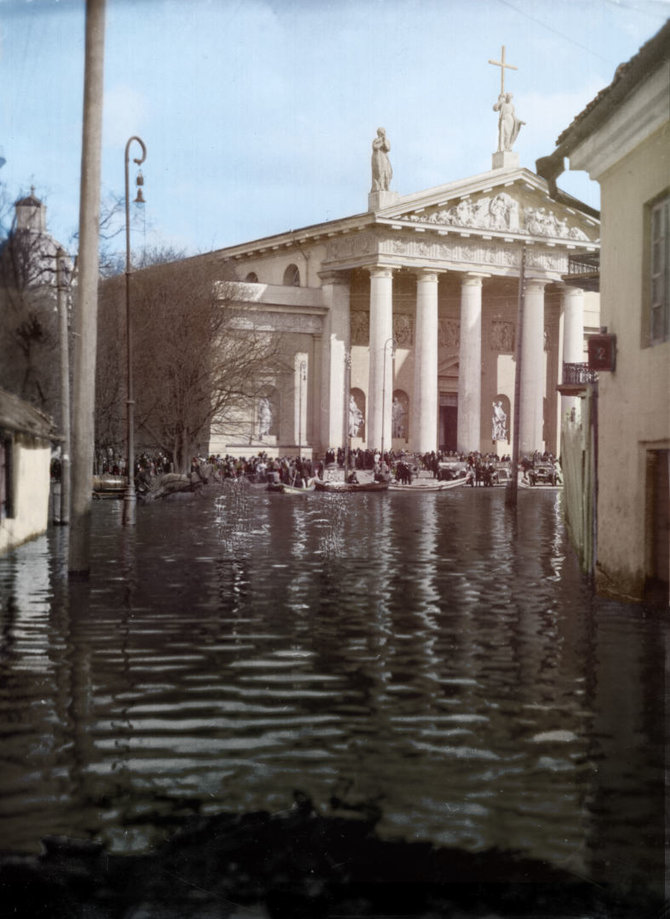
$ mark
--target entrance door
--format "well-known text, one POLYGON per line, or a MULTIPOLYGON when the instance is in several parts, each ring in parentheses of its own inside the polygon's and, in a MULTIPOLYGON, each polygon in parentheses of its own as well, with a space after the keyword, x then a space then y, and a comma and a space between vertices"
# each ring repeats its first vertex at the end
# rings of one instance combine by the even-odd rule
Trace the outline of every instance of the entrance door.
POLYGON ((655 605, 664 606, 669 605, 670 563, 670 451, 666 450, 651 451, 648 456, 650 511, 651 563, 646 588, 646 599, 655 605))
POLYGON ((445 451, 456 451, 457 447, 457 406, 443 405, 440 408, 439 449, 445 451))

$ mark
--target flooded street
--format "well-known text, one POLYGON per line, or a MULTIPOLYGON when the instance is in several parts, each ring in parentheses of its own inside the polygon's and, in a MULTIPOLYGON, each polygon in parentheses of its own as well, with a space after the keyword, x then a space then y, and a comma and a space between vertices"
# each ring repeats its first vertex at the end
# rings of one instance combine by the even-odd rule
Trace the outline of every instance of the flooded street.
POLYGON ((594 598, 567 545, 557 490, 521 490, 517 521, 504 509, 505 489, 460 489, 435 493, 288 496, 233 484, 188 501, 139 506, 135 529, 120 526, 121 501, 94 502, 91 579, 87 584, 67 584, 67 530, 58 528, 0 560, 1 640, 0 850, 22 853, 38 852, 41 837, 52 834, 100 840, 114 853, 146 852, 190 815, 288 809, 296 789, 309 797, 319 813, 379 809, 378 835, 480 852, 494 848, 540 859, 600 883, 663 890, 666 621, 639 608, 594 598))

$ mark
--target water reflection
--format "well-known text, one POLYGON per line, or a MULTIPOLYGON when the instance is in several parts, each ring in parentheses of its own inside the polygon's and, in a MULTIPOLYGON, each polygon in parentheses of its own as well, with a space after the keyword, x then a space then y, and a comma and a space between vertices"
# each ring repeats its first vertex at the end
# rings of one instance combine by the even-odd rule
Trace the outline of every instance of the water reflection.
POLYGON ((381 809, 380 833, 471 849, 514 849, 604 882, 661 884, 663 862, 663 666, 667 627, 635 608, 594 600, 566 545, 557 493, 522 493, 516 518, 505 511, 503 490, 477 489, 428 494, 287 496, 233 486, 204 500, 141 507, 135 529, 119 526, 119 504, 103 501, 94 507, 93 574, 89 584, 67 584, 65 532, 62 528, 0 560, 2 634, 0 831, 4 848, 32 852, 46 833, 95 836, 117 851, 144 849, 188 814, 287 807, 294 789, 304 790, 325 813, 333 797, 346 809, 374 801, 381 809))

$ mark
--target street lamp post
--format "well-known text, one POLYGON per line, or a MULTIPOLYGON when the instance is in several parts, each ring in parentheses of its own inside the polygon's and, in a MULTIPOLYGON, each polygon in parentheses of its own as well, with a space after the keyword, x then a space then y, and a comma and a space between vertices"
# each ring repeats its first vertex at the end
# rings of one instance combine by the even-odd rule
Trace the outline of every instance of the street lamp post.
POLYGON ((350 410, 351 392, 351 373, 352 361, 351 350, 347 349, 345 356, 345 388, 344 411, 344 467, 345 481, 348 473, 349 459, 351 449, 351 414, 350 410))
POLYGON ((391 337, 385 341, 383 357, 383 376, 382 399, 381 443, 381 458, 383 463, 384 453, 384 444, 386 404, 386 369, 387 347, 391 343, 391 347, 392 355, 395 355, 396 342, 395 338, 391 337))
MULTIPOLYGON (((128 141, 125 148, 125 203, 126 249, 125 286, 126 312, 127 376, 127 444, 126 471, 127 481, 124 495, 122 521, 124 525, 134 525, 136 521, 136 496, 134 480, 134 400, 132 354, 132 338, 130 300, 130 275, 131 271, 130 248, 129 185, 129 151, 132 143, 137 142, 142 150, 142 155, 133 160, 139 167, 146 159, 146 148, 144 143, 138 136, 132 136, 128 141)), ((134 203, 144 203, 142 192, 143 179, 140 172, 137 178, 138 192, 134 203)))
POLYGON ((298 430, 298 441, 299 457, 301 460, 302 454, 302 397, 303 383, 306 377, 306 361, 301 360, 299 364, 299 407, 298 430))

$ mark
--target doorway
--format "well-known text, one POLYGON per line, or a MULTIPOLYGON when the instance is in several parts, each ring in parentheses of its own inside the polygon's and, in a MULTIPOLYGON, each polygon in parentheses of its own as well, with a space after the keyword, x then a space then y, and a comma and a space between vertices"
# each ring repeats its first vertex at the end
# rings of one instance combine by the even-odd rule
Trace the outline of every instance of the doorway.
POLYGON ((645 600, 656 606, 669 606, 670 599, 670 450, 654 450, 648 452, 647 466, 648 472, 647 482, 648 506, 647 529, 649 544, 649 549, 645 595, 645 600))
POLYGON ((443 451, 456 451, 457 447, 457 413, 458 415, 457 402, 458 398, 457 393, 440 393, 439 424, 439 449, 443 451))

